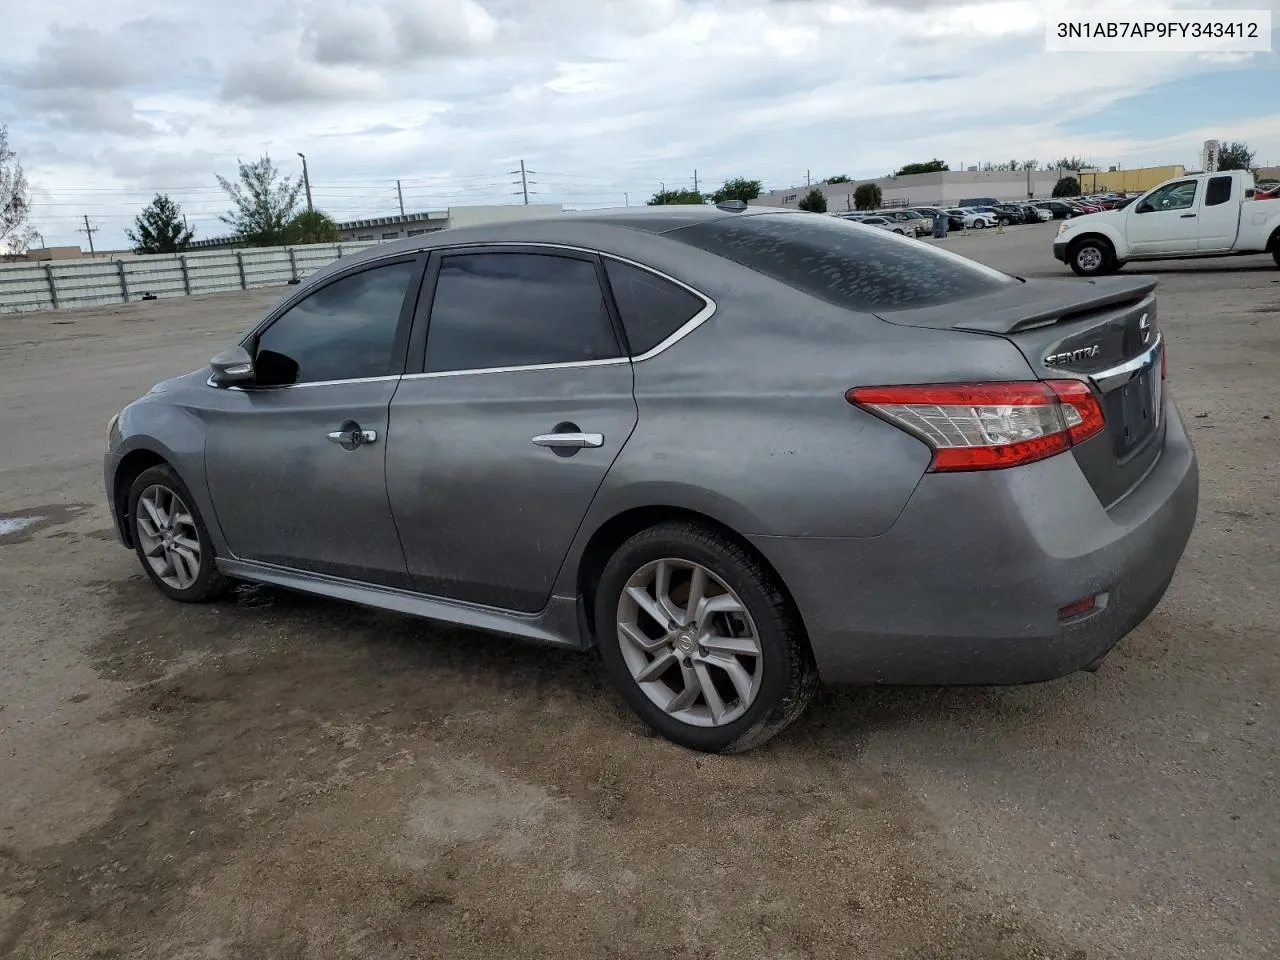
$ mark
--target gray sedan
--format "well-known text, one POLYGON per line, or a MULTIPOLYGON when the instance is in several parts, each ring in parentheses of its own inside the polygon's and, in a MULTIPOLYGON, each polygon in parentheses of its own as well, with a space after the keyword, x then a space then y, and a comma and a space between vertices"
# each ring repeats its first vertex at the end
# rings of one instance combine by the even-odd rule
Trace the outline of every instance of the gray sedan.
POLYGON ((1164 382, 1164 345, 1151 278, 1022 281, 929 245, 832 217, 727 204, 597 212, 447 231, 381 245, 335 262, 294 289, 208 367, 161 383, 109 422, 105 489, 120 535, 161 593, 176 601, 211 601, 233 580, 264 583, 568 648, 597 648, 613 684, 644 721, 672 741, 703 751, 737 751, 764 742, 801 714, 820 683, 1023 683, 1091 668, 1160 601, 1188 540, 1198 505, 1197 461, 1164 382))

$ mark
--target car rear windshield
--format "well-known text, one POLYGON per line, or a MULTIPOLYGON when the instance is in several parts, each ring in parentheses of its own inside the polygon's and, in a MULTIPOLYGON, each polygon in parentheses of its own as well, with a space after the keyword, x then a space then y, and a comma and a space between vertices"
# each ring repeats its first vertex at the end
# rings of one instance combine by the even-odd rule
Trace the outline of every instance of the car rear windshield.
POLYGON ((1016 280, 1008 275, 920 241, 834 217, 808 213, 776 213, 723 218, 669 231, 666 236, 722 257, 839 306, 860 311, 881 311, 920 307, 982 295, 1016 280))

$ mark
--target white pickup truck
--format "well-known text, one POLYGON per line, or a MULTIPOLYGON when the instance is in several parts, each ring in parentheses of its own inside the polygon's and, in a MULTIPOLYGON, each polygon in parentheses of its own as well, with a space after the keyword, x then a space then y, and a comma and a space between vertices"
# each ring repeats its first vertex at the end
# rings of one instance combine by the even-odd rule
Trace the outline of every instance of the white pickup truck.
POLYGON ((1062 222, 1053 245, 1053 257, 1070 266, 1078 276, 1098 276, 1116 271, 1131 261, 1142 261, 1271 253, 1280 267, 1280 199, 1254 200, 1256 192, 1252 175, 1245 170, 1184 176, 1164 182, 1121 209, 1090 214, 1062 222))

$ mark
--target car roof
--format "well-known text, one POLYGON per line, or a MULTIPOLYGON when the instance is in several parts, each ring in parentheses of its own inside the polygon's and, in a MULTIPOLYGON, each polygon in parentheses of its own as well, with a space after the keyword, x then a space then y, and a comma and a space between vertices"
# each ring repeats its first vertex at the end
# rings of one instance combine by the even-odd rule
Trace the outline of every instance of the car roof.
POLYGON ((309 275, 303 282, 304 288, 360 263, 454 246, 504 244, 538 244, 572 246, 644 260, 643 250, 650 249, 654 238, 682 227, 732 218, 766 215, 806 216, 806 212, 783 207, 753 206, 738 210, 720 208, 713 205, 664 205, 563 212, 465 227, 448 228, 412 237, 380 243, 339 259, 309 275))

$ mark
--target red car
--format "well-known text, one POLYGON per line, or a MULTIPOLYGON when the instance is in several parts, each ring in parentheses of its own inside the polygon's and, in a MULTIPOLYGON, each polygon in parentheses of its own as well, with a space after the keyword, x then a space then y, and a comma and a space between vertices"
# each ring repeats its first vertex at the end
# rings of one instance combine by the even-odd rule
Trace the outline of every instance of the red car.
POLYGON ((1280 184, 1276 184, 1264 190, 1260 190, 1256 193, 1255 198, 1257 200, 1280 199, 1280 184))

